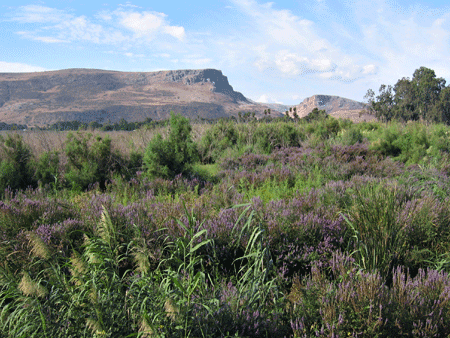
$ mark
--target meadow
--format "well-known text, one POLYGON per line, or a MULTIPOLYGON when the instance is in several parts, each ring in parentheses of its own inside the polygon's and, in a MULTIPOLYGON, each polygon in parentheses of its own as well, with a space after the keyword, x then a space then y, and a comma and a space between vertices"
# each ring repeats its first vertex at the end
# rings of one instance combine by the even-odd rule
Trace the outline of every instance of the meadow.
POLYGON ((382 122, 359 123, 322 116, 310 120, 270 119, 192 124, 175 113, 165 127, 143 128, 133 131, 10 131, 0 134, 0 338, 27 337, 434 337, 450 336, 450 137, 450 127, 443 124, 382 122))

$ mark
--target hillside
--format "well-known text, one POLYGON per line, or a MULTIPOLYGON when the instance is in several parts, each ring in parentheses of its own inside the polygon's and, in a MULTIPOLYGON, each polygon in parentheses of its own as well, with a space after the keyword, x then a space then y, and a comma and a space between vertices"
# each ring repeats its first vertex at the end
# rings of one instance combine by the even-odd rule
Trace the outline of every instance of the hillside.
MULTIPOLYGON (((262 116, 267 106, 249 101, 244 95, 235 91, 221 71, 213 69, 195 70, 181 70, 150 72, 125 72, 85 69, 70 69, 56 71, 29 73, 0 73, 0 122, 24 124, 30 126, 43 126, 61 121, 69 121, 76 120, 84 122, 96 121, 102 123, 109 121, 116 122, 123 118, 128 121, 142 121, 149 117, 156 120, 167 118, 171 110, 190 118, 200 117, 209 119, 222 117, 237 116, 238 112, 255 111, 257 116, 262 116)), ((282 116, 279 112, 273 111, 272 116, 282 116)))
MULTIPOLYGON (((366 105, 364 103, 337 96, 323 95, 314 95, 306 99, 298 105, 292 106, 292 108, 296 108, 297 115, 301 118, 307 115, 315 108, 326 111, 328 114, 337 118, 348 118, 355 122, 368 121, 376 119, 364 111, 361 115, 360 112, 364 110, 366 105)), ((293 111, 288 114, 293 117, 293 111)))

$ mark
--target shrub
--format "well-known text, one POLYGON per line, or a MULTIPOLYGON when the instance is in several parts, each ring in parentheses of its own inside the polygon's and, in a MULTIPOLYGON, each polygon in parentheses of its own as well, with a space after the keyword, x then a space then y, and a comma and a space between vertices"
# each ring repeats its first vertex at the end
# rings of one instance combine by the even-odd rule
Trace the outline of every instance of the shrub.
POLYGON ((33 163, 35 170, 35 177, 37 181, 44 185, 51 183, 57 183, 59 167, 59 155, 57 151, 47 152, 43 153, 39 156, 38 160, 33 163))
POLYGON ((314 108, 309 114, 302 118, 303 121, 309 122, 316 121, 320 121, 328 118, 329 117, 325 110, 319 110, 318 108, 314 108))
POLYGON ((266 154, 270 154, 274 149, 279 148, 295 147, 299 146, 301 141, 305 138, 303 134, 293 125, 289 123, 283 123, 260 124, 257 127, 253 136, 253 144, 262 152, 266 154))
POLYGON ((383 130, 382 133, 376 141, 372 143, 371 148, 380 153, 384 156, 388 156, 395 157, 401 154, 402 150, 396 142, 399 137, 401 132, 399 131, 397 126, 392 127, 388 127, 383 130))
POLYGON ((353 125, 348 129, 342 132, 341 139, 342 144, 350 146, 358 143, 362 143, 364 139, 364 137, 362 133, 359 128, 355 125, 353 125))
POLYGON ((147 170, 147 174, 151 177, 173 178, 179 174, 185 174, 189 172, 192 164, 198 157, 196 145, 192 140, 191 135, 191 127, 188 119, 178 114, 171 112, 170 123, 170 129, 168 138, 164 140, 161 134, 157 134, 149 143, 145 151, 143 159, 144 166, 147 170))
POLYGON ((355 269, 351 258, 336 252, 330 264, 334 280, 330 280, 318 266, 313 267, 311 275, 302 281, 298 280, 294 283, 288 298, 291 302, 292 319, 291 324, 295 337, 431 337, 447 337, 450 332, 450 327, 448 319, 450 314, 449 302, 450 298, 448 293, 449 281, 448 274, 431 270, 420 270, 417 276, 411 277, 409 273, 403 269, 399 268, 393 270, 393 282, 390 289, 384 284, 379 272, 365 273, 355 269))
POLYGON ((24 143, 21 135, 17 134, 8 134, 6 139, 0 136, 0 196, 3 196, 3 193, 8 186, 11 190, 20 189, 24 189, 31 185, 35 187, 36 183, 33 178, 31 163, 31 152, 28 146, 24 143))
POLYGON ((65 153, 68 158, 68 164, 65 177, 73 190, 85 190, 90 185, 98 182, 101 189, 104 189, 106 180, 110 177, 112 172, 120 170, 124 162, 119 155, 111 153, 111 139, 108 137, 103 138, 98 135, 91 142, 92 134, 89 133, 85 134, 78 133, 74 134, 70 132, 67 136, 65 153))
POLYGON ((216 162, 220 158, 222 154, 227 148, 231 148, 237 144, 238 138, 238 134, 236 129, 235 124, 230 121, 221 120, 205 132, 205 135, 201 138, 199 149, 199 153, 202 163, 209 163, 216 162))

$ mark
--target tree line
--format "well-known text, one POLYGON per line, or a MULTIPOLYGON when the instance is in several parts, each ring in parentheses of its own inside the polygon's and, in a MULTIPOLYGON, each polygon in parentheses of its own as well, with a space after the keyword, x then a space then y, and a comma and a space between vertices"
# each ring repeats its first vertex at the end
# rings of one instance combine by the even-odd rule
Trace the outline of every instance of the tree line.
POLYGON ((446 87, 446 79, 436 77, 435 71, 425 67, 421 67, 415 70, 411 79, 403 77, 394 86, 382 84, 379 89, 379 94, 375 97, 375 92, 371 89, 368 90, 364 98, 368 100, 368 110, 384 123, 392 120, 405 121, 421 121, 443 123, 450 124, 450 86, 446 87))

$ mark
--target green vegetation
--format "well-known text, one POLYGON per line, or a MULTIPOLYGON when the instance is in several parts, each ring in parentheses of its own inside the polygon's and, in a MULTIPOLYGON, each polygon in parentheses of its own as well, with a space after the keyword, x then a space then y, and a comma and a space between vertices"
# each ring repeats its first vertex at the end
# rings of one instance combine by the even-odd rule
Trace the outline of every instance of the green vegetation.
POLYGON ((122 167, 125 167, 125 163, 118 154, 113 154, 111 150, 111 140, 109 137, 102 139, 99 135, 90 143, 93 134, 84 134, 86 135, 68 133, 65 152, 68 159, 68 163, 65 175, 65 179, 72 189, 78 191, 84 190, 94 183, 99 183, 101 188, 104 189, 107 178, 121 170, 122 167))
POLYGON ((171 113, 169 134, 166 140, 162 138, 161 134, 157 134, 149 143, 144 155, 143 160, 144 166, 150 177, 174 178, 177 174, 187 174, 190 170, 190 166, 198 156, 196 144, 191 140, 191 127, 188 119, 178 114, 171 113))
POLYGON ((402 78, 393 86, 380 85, 379 95, 375 97, 375 92, 370 88, 365 96, 369 102, 369 108, 377 117, 383 121, 399 120, 404 121, 415 121, 419 120, 433 122, 440 122, 450 124, 450 88, 445 86, 446 81, 442 78, 437 78, 434 70, 425 67, 421 67, 415 71, 411 80, 408 78, 402 78))
POLYGON ((33 171, 31 164, 31 153, 28 146, 24 143, 22 138, 18 135, 10 135, 8 134, 5 140, 1 135, 0 138, 0 150, 1 154, 0 161, 0 188, 2 192, 8 187, 14 190, 17 189, 25 189, 29 186, 35 183, 32 171, 33 171))
MULTIPOLYGON (((168 126, 154 130, 142 129, 132 133, 92 134, 83 130, 67 133, 62 150, 34 152, 20 132, 12 132, 0 139, 0 338, 25 337, 274 337, 448 337, 450 333, 450 169, 450 127, 443 123, 406 122, 399 121, 359 123, 327 117, 318 109, 307 119, 253 119, 251 115, 241 116, 242 122, 224 120, 192 126, 190 120, 172 113, 168 126), (122 137, 146 140, 145 147, 130 146, 130 151, 116 146, 122 137)), ((421 106, 428 114, 435 107, 421 106)))

